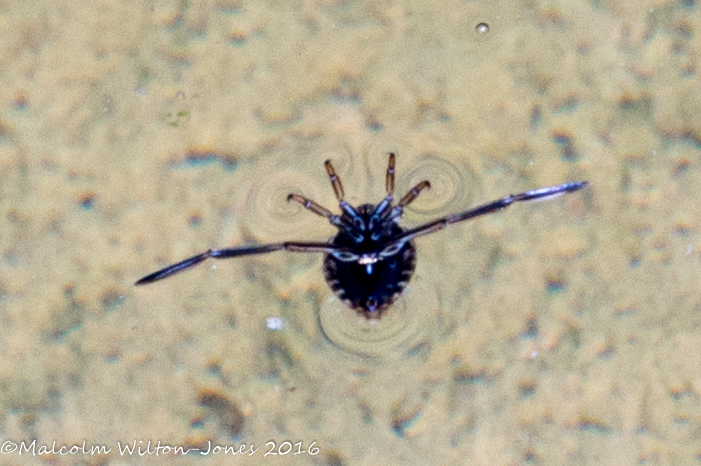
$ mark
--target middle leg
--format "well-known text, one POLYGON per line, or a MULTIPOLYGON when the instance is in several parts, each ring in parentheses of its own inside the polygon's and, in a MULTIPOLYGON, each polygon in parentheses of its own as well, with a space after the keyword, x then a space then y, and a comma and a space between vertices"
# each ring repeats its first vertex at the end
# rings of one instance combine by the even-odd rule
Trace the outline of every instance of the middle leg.
POLYGON ((403 209, 417 198, 421 191, 425 189, 430 189, 431 186, 429 180, 424 180, 419 183, 410 190, 403 196, 398 204, 392 210, 390 218, 394 219, 403 216, 403 209))
POLYGON ((292 193, 287 196, 287 201, 294 201, 300 204, 306 209, 320 216, 327 218, 332 225, 337 226, 342 226, 343 224, 339 216, 335 215, 330 211, 317 203, 299 194, 292 193))

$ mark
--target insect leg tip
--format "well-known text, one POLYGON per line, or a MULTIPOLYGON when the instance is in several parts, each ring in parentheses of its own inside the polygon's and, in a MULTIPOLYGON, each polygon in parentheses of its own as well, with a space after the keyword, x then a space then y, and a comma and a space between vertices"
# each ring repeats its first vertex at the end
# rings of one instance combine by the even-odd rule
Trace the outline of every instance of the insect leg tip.
POLYGON ((571 183, 571 184, 568 190, 569 192, 573 192, 581 189, 589 185, 589 181, 580 181, 578 182, 571 183))

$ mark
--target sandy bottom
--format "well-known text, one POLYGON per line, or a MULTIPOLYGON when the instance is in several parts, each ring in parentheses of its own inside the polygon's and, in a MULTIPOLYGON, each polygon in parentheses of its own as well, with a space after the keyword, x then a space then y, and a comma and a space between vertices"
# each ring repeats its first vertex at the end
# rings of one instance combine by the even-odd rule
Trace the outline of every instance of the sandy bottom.
POLYGON ((5 460, 15 464, 174 464, 207 463, 368 465, 485 464, 691 464, 701 462, 701 194, 701 89, 698 72, 701 43, 699 4, 693 1, 510 2, 506 1, 384 2, 178 2, 28 2, 14 0, 0 8, 0 353, 0 441, 5 460), (324 219, 285 199, 289 192, 301 193, 337 213, 338 206, 322 163, 331 158, 351 204, 378 203, 384 195, 388 151, 397 152, 397 195, 427 178, 433 185, 406 209, 401 225, 410 227, 517 192, 583 179, 592 183, 585 190, 542 203, 523 204, 416 240, 417 268, 406 292, 380 321, 368 322, 344 306, 324 283, 321 254, 284 253, 207 262, 187 272, 145 287, 132 286, 138 277, 210 248, 285 241, 326 241, 336 230, 324 219))

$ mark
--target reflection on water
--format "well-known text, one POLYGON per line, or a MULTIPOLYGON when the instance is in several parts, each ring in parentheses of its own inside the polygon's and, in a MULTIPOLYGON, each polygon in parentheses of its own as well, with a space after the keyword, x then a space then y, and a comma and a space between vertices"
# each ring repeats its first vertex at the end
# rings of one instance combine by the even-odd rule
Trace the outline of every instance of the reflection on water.
POLYGON ((429 299, 429 293, 423 294, 419 300, 414 293, 408 291, 379 319, 369 320, 348 308, 335 298, 327 300, 322 306, 319 315, 319 324, 325 337, 336 346, 350 353, 384 359, 389 361, 402 358, 423 338, 428 336, 424 334, 430 327, 425 323, 435 315, 435 300, 429 299))
MULTIPOLYGON (((318 183, 318 179, 305 170, 284 169, 277 169, 270 167, 272 171, 268 173, 263 173, 259 178, 249 185, 249 192, 245 197, 246 227, 257 236, 273 238, 277 237, 280 241, 292 239, 297 235, 297 240, 304 240, 315 239, 301 237, 298 235, 310 235, 322 225, 326 220, 315 216, 294 203, 288 203, 287 198, 289 193, 299 192, 302 188, 308 197, 320 199, 322 188, 318 183)), ((323 168, 319 166, 317 170, 323 168)))

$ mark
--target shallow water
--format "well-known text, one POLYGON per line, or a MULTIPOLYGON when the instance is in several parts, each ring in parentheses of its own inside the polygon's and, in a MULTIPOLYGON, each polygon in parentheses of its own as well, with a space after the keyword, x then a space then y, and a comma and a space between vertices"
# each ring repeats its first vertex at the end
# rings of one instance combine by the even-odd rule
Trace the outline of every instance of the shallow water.
POLYGON ((275 464, 690 464, 701 461, 701 404, 700 226, 701 91, 697 58, 701 53, 701 17, 697 1, 656 2, 425 2, 219 2, 6 2, 1 10, 0 207, 5 214, 0 224, 0 438, 11 463, 173 464, 271 461, 275 464), (284 253, 207 263, 157 284, 136 288, 132 282, 149 272, 209 248, 288 240, 324 241, 335 233, 325 220, 285 200, 294 191, 335 210, 337 205, 322 163, 331 158, 351 204, 376 203, 383 198, 388 151, 397 152, 397 191, 400 195, 425 178, 433 184, 407 210, 401 225, 412 226, 513 193, 574 180, 590 180, 588 189, 547 202, 519 205, 417 240, 417 270, 405 294, 379 322, 366 322, 336 299, 323 280, 321 255, 284 253), (216 445, 260 449, 245 458, 221 452, 178 454, 153 448, 158 444, 208 450, 216 445), (40 454, 40 445, 56 446, 105 447, 109 453, 40 454), (121 455, 123 443, 144 447, 151 442, 148 454, 121 455), (11 448, 34 441, 36 455, 11 448), (293 452, 263 457, 272 446, 293 452))

